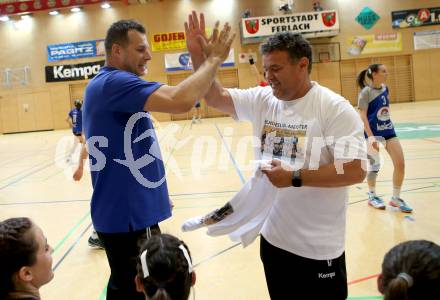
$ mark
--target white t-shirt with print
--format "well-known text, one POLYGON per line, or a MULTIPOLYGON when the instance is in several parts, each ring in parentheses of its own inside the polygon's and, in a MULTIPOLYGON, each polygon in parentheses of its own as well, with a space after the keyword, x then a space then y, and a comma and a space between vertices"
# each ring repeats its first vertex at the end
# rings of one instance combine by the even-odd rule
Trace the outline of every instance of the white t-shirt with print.
MULTIPOLYGON (((233 101, 238 120, 247 120, 252 122, 254 135, 261 140, 255 148, 256 159, 278 158, 291 165, 296 169, 303 168, 315 169, 338 160, 366 159, 366 153, 363 124, 358 114, 348 101, 341 96, 313 81, 312 87, 304 97, 293 101, 282 101, 273 96, 271 87, 256 87, 245 90, 235 89, 228 89, 233 101)), ((291 187, 279 189, 273 206, 260 232, 269 242, 275 246, 300 256, 316 260, 334 259, 343 253, 345 246, 345 227, 348 196, 348 187, 328 188, 305 187, 291 187)), ((338 170, 342 169, 339 164, 338 170)))

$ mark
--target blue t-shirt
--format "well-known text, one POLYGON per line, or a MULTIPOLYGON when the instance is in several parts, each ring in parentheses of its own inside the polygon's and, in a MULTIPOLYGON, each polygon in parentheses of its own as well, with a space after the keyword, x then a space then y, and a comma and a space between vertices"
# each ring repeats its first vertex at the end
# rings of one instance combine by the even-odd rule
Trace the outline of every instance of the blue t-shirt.
POLYGON ((71 118, 72 122, 72 129, 73 133, 77 134, 82 133, 82 112, 81 108, 79 111, 77 108, 73 108, 69 113, 69 117, 71 118))
POLYGON ((140 230, 171 217, 171 211, 167 186, 165 179, 165 170, 153 125, 148 113, 144 112, 144 105, 150 95, 160 87, 159 83, 145 81, 134 74, 111 67, 104 66, 100 71, 90 82, 86 89, 83 108, 84 128, 90 158, 93 193, 91 203, 91 213, 94 226, 98 232, 110 233, 127 232, 131 230, 140 230), (101 167, 105 158, 105 167, 101 167), (97 170, 92 169, 98 166, 97 170))

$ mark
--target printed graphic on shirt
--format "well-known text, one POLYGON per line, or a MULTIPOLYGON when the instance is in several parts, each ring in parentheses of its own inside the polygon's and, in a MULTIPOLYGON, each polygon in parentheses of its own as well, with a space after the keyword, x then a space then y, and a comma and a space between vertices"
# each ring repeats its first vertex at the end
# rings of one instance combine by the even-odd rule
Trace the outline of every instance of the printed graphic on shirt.
POLYGON ((388 130, 393 129, 393 124, 390 120, 390 116, 389 107, 383 107, 379 109, 376 116, 379 121, 384 122, 384 123, 379 124, 378 122, 377 124, 377 130, 380 131, 388 130))
POLYGON ((206 215, 203 219, 203 224, 206 225, 211 225, 219 222, 234 212, 233 208, 229 202, 227 202, 224 206, 206 215))
POLYGON ((305 139, 307 131, 307 124, 288 124, 265 120, 265 124, 262 131, 261 142, 261 151, 264 157, 281 158, 293 161, 297 158, 304 158, 305 139))
POLYGON ((377 118, 381 121, 385 121, 390 120, 390 116, 389 109, 388 107, 383 107, 379 109, 377 113, 377 118))

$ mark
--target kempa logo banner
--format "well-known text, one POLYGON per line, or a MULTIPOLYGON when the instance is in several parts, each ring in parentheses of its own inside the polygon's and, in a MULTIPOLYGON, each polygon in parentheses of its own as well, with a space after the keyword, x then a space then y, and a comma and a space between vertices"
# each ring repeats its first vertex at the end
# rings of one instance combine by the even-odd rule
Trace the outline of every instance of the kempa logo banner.
POLYGON ((46 82, 52 82, 69 81, 90 79, 94 77, 99 71, 102 66, 104 66, 105 62, 104 60, 101 61, 70 65, 45 66, 46 78, 46 82))

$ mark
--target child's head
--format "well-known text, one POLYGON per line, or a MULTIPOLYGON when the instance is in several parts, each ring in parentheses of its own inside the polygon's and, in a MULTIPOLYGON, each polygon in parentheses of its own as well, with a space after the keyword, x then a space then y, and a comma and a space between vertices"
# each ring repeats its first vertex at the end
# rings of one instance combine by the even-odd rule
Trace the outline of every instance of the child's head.
POLYGON ((385 296, 383 300, 403 300, 426 299, 440 299, 440 246, 432 242, 423 240, 416 240, 402 243, 392 248, 385 256, 382 265, 382 273, 379 277, 378 282, 378 289, 385 296))
POLYGON ((79 110, 81 109, 82 105, 82 103, 80 99, 76 99, 74 102, 74 106, 79 110))
POLYGON ((53 278, 51 248, 47 243, 46 239, 40 227, 27 218, 13 218, 0 222, 0 299, 4 299, 8 294, 19 291, 25 292, 38 290, 41 286, 49 282, 53 278))
POLYGON ((141 253, 138 260, 138 274, 136 277, 136 285, 139 292, 144 292, 147 299, 160 299, 187 300, 189 296, 191 286, 195 284, 195 274, 192 269, 191 257, 188 248, 184 242, 169 234, 153 235, 141 248, 141 253))
POLYGON ((385 65, 381 64, 372 64, 368 66, 368 68, 364 70, 358 75, 357 82, 360 88, 364 88, 366 85, 366 77, 374 84, 382 84, 386 82, 387 74, 388 74, 385 65))

